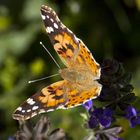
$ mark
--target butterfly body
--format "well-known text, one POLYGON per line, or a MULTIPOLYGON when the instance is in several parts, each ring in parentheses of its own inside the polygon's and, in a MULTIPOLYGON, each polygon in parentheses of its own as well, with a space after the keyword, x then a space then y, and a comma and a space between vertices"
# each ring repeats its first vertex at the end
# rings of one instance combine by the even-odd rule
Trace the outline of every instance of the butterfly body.
POLYGON ((97 82, 95 78, 91 72, 87 69, 86 68, 81 66, 82 67, 78 66, 75 66, 74 70, 73 68, 65 68, 59 71, 60 74, 62 78, 66 80, 72 84, 76 85, 76 87, 79 87, 80 85, 80 88, 84 89, 82 90, 87 89, 91 86, 93 86, 97 84, 97 82))
POLYGON ((84 43, 78 38, 76 37, 74 33, 67 28, 59 19, 57 15, 54 11, 54 10, 47 6, 42 5, 41 10, 41 16, 45 26, 48 35, 55 50, 62 61, 65 64, 66 68, 60 69, 59 72, 63 80, 54 83, 50 85, 45 87, 41 90, 26 100, 21 106, 17 108, 13 115, 13 118, 19 120, 24 120, 29 119, 34 116, 41 113, 46 112, 52 111, 56 109, 66 109, 74 107, 80 105, 84 103, 90 99, 93 99, 98 97, 102 88, 102 84, 98 83, 98 79, 100 79, 100 73, 101 69, 99 64, 96 62, 91 53, 84 43))

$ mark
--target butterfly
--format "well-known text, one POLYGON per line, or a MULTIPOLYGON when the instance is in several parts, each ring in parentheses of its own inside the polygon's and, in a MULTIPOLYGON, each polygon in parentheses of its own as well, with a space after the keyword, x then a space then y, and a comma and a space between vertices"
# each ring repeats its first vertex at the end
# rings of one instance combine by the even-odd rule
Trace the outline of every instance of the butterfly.
POLYGON ((91 99, 97 98, 100 94, 102 86, 98 81, 100 78, 101 69, 99 64, 96 62, 91 53, 84 43, 80 39, 76 37, 74 33, 70 30, 61 22, 56 13, 53 9, 48 6, 42 5, 41 8, 41 16, 45 26, 46 31, 53 46, 58 55, 66 67, 58 71, 63 80, 54 83, 50 85, 45 87, 40 91, 35 94, 29 98, 20 106, 16 110, 13 114, 13 118, 17 120, 26 120, 38 114, 55 110, 56 109, 66 109, 81 105, 91 99))

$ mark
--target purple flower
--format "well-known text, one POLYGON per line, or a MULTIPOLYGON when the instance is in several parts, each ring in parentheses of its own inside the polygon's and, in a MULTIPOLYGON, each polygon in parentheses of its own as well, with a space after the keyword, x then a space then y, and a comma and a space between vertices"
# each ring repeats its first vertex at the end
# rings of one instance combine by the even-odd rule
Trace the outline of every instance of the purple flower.
POLYGON ((99 122, 96 116, 92 115, 91 115, 89 119, 88 124, 89 128, 92 128, 90 129, 97 127, 99 124, 99 122))
POLYGON ((83 105, 87 111, 89 111, 93 105, 92 100, 88 100, 87 102, 83 104, 83 105))
POLYGON ((139 117, 138 113, 134 107, 130 106, 128 106, 125 111, 126 113, 125 117, 129 120, 130 124, 130 126, 132 129, 135 125, 140 124, 140 115, 139 117))
POLYGON ((101 109, 103 108, 94 108, 94 110, 95 111, 91 112, 91 115, 88 122, 89 128, 94 128, 98 126, 100 124, 106 128, 110 126, 112 121, 112 117, 113 111, 109 108, 101 109))

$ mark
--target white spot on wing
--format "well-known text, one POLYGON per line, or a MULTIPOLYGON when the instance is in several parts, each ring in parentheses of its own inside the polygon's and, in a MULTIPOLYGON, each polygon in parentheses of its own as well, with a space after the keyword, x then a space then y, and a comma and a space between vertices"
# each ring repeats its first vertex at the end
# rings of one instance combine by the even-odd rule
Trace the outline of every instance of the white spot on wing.
POLYGON ((47 14, 47 18, 49 19, 50 18, 47 14))
POLYGON ((47 112, 55 111, 53 110, 55 109, 51 109, 47 110, 47 112))
POLYGON ((59 105, 57 109, 64 109, 65 108, 64 105, 60 105, 60 107, 59 105))
POLYGON ((58 29, 58 25, 55 23, 54 22, 54 26, 57 30, 58 29))
POLYGON ((41 15, 42 19, 45 20, 46 18, 46 16, 45 15, 41 15))
POLYGON ((31 105, 35 104, 35 101, 31 98, 30 97, 27 101, 27 103, 31 105))
POLYGON ((22 110, 22 107, 18 107, 17 110, 20 111, 22 110))
POLYGON ((32 110, 35 110, 39 108, 38 106, 34 106, 33 105, 32 110))
POLYGON ((55 21, 51 18, 50 20, 53 22, 55 21))
POLYGON ((27 112, 31 112, 31 109, 28 109, 27 112))
POLYGON ((51 27, 47 27, 46 30, 47 34, 48 33, 54 32, 54 29, 51 27))
POLYGON ((39 113, 43 113, 46 112, 44 109, 40 109, 39 113))
POLYGON ((22 113, 25 113, 25 110, 22 110, 22 113))

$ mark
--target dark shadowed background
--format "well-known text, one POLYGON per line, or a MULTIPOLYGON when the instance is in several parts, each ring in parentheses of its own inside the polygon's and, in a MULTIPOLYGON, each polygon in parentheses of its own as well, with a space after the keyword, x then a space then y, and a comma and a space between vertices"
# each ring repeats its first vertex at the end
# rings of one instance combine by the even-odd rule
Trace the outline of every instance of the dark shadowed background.
MULTIPOLYGON (((59 76, 35 83, 31 84, 27 84, 28 80, 35 79, 51 75, 57 73, 58 69, 57 67, 49 56, 39 44, 40 41, 42 41, 57 61, 63 67, 62 63, 56 54, 46 34, 40 15, 40 8, 42 4, 46 4, 55 9, 63 23, 68 27, 80 38, 81 38, 91 51, 98 63, 102 64, 103 60, 107 58, 111 59, 115 59, 123 63, 126 70, 132 72, 133 76, 132 79, 132 83, 134 87, 134 91, 136 95, 140 96, 140 22, 140 0, 47 0, 29 0, 31 1, 23 0, 22 1, 16 0, 1 0, 0 3, 0 139, 6 139, 17 131, 18 127, 18 123, 12 119, 12 113, 24 100, 43 87, 59 80, 59 76)), ((82 125, 83 123, 80 113, 84 113, 85 109, 82 107, 78 107, 68 110, 57 110, 57 111, 43 114, 50 117, 53 128, 61 127, 75 140, 80 140, 86 135, 86 131, 82 125)), ((124 133, 121 135, 127 140, 138 140, 140 137, 140 126, 136 126, 134 129, 129 128, 129 123, 125 120, 118 120, 118 124, 124 125, 124 133)), ((42 115, 39 115, 32 120, 37 120, 42 115)), ((140 103, 137 103, 136 107, 140 109, 140 103)))

